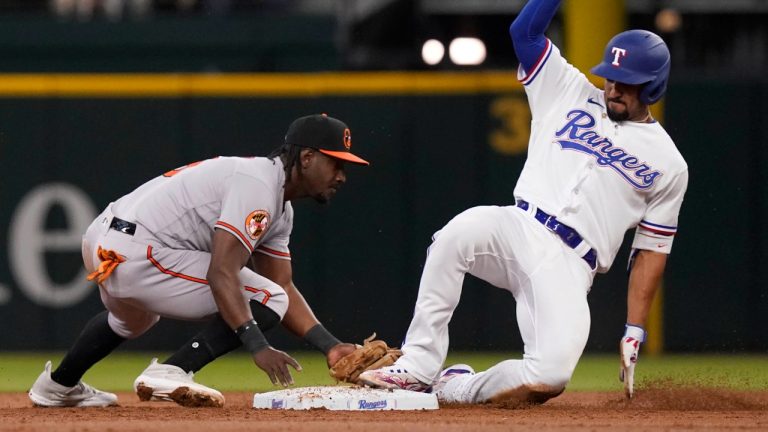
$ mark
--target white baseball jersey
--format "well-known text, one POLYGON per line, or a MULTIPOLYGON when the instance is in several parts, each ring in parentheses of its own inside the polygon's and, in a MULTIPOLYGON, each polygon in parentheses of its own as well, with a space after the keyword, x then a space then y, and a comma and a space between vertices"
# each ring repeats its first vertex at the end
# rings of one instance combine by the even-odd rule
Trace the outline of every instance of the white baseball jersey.
POLYGON ((687 186, 688 176, 687 165, 671 139, 659 123, 615 122, 607 117, 604 92, 591 84, 585 76, 562 57, 557 47, 547 40, 547 46, 538 63, 527 73, 520 67, 517 74, 527 94, 532 115, 532 124, 527 159, 514 192, 515 197, 532 203, 577 231, 598 254, 598 272, 607 272, 616 256, 626 230, 637 226, 632 248, 669 253, 677 227, 678 215, 687 186))
POLYGON ((221 157, 194 163, 166 173, 146 183, 113 204, 112 211, 115 216, 141 226, 165 246, 175 249, 192 250, 210 252, 214 228, 222 229, 234 235, 250 253, 255 251, 283 259, 290 259, 288 247, 293 218, 293 211, 290 202, 283 203, 284 167, 280 159, 229 157, 221 157))

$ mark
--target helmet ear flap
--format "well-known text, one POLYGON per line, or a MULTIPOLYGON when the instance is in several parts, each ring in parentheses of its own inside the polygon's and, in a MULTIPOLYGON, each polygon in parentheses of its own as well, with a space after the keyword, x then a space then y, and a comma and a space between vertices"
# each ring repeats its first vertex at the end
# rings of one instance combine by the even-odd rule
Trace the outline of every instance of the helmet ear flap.
POLYGON ((663 79, 657 79, 644 85, 639 95, 639 99, 642 103, 646 105, 650 105, 656 103, 665 93, 667 85, 667 78, 663 79))

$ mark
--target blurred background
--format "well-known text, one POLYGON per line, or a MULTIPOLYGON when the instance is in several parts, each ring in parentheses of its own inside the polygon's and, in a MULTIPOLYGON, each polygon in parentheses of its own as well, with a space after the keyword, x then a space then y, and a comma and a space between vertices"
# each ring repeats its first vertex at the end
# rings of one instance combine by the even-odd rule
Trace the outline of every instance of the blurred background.
MULTIPOLYGON (((296 117, 321 111, 346 121, 352 129, 354 151, 372 162, 370 167, 349 167, 347 184, 328 207, 299 201, 291 246, 295 282, 326 326, 343 339, 358 342, 374 331, 392 343, 401 342, 410 321, 422 265, 432 233, 465 208, 477 205, 511 205, 515 183, 524 162, 530 118, 525 96, 515 77, 517 62, 506 30, 525 2, 515 0, 0 0, 0 246, 0 351, 66 349, 90 317, 102 309, 96 286, 85 281, 80 254, 80 235, 105 205, 171 168, 219 155, 263 155, 280 144, 288 124, 296 117)), ((672 74, 667 96, 655 111, 689 163, 690 181, 661 295, 651 318, 651 352, 767 352, 768 344, 768 232, 764 227, 768 214, 768 0, 567 0, 546 34, 582 72, 600 61, 603 47, 613 34, 628 28, 644 28, 661 34, 672 51, 672 74)), ((512 295, 468 276, 461 303, 451 324, 452 349, 521 350, 512 295)), ((610 273, 597 277, 590 295, 592 326, 587 351, 613 352, 624 325, 626 309, 626 264, 631 231, 610 273)), ((173 350, 189 338, 201 324, 164 321, 122 350, 173 350)), ((298 339, 278 329, 270 338, 281 349, 307 349, 298 339)))

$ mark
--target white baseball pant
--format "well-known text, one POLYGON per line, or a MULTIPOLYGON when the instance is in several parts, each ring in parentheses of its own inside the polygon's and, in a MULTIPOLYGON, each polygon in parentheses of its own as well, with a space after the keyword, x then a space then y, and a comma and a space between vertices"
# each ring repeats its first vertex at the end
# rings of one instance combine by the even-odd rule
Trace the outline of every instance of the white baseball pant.
POLYGON ((517 321, 524 344, 523 360, 507 360, 472 376, 457 376, 446 385, 443 391, 447 401, 473 403, 501 399, 507 394, 517 394, 531 390, 557 395, 565 388, 582 353, 589 333, 590 315, 586 297, 595 275, 591 267, 558 237, 535 220, 531 212, 515 207, 482 206, 469 209, 458 215, 436 234, 428 253, 421 280, 414 315, 402 349, 405 355, 396 362, 421 381, 430 383, 437 379, 447 354, 449 342, 448 324, 459 301, 465 273, 469 273, 511 293, 515 297, 517 321))

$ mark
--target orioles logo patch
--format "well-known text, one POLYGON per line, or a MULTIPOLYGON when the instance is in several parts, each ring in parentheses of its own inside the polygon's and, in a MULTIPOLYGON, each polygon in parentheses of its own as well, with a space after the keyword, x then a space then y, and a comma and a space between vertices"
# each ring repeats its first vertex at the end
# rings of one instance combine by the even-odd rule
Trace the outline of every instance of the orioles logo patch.
POLYGON ((256 210, 249 214, 245 222, 245 231, 251 239, 256 240, 267 230, 270 220, 270 214, 265 210, 256 210))
POLYGON ((347 150, 350 150, 351 148, 352 143, 351 138, 351 133, 350 129, 346 128, 345 128, 344 132, 344 136, 343 140, 344 146, 347 150))

